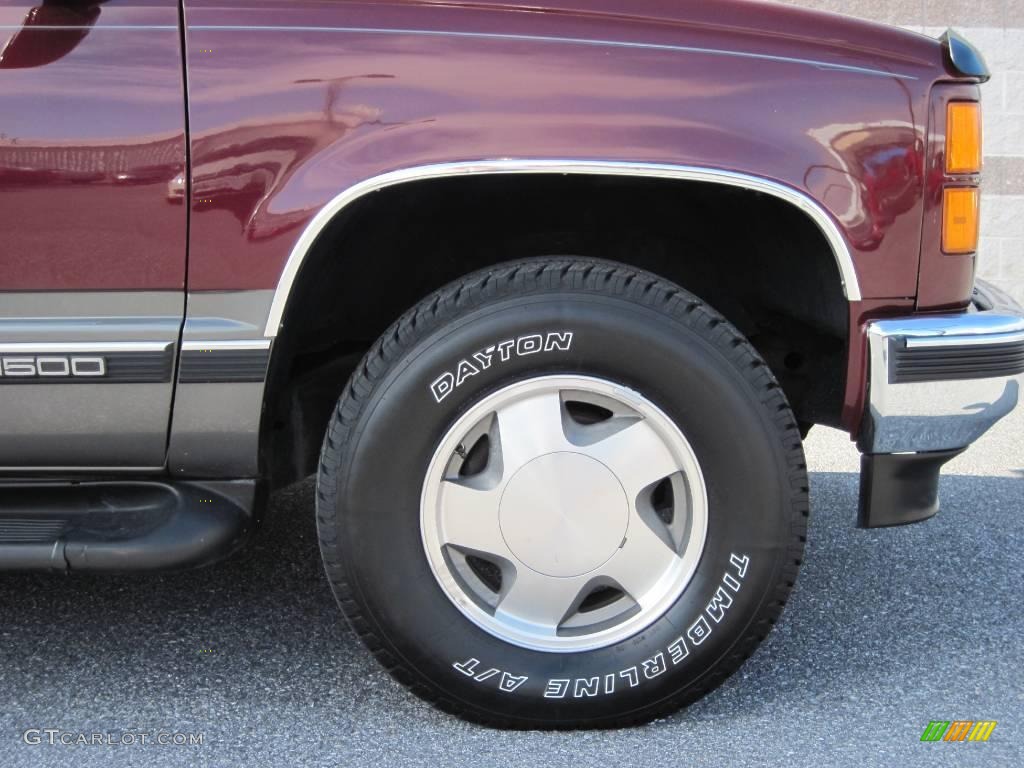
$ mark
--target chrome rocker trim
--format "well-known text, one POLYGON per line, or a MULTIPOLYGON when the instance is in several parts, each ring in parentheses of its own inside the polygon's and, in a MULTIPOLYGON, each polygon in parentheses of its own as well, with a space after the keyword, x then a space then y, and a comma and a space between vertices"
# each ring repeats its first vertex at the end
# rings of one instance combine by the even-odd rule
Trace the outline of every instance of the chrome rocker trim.
POLYGON ((764 193, 791 203, 810 217, 820 229, 833 252, 848 301, 860 301, 862 296, 853 260, 845 240, 832 217, 817 203, 807 195, 788 186, 762 178, 735 172, 710 168, 650 163, 553 159, 549 160, 497 159, 438 164, 401 169, 364 180, 344 190, 320 210, 307 226, 293 247, 277 284, 264 333, 266 338, 274 338, 279 331, 288 299, 304 259, 322 230, 342 209, 368 193, 407 182, 459 176, 490 174, 565 174, 646 177, 715 183, 764 193))

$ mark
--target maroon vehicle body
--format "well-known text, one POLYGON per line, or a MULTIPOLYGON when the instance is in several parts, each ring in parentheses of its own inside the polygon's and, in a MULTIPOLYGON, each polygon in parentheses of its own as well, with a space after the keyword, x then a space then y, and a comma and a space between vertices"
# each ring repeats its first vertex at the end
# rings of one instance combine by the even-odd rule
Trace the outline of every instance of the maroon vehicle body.
POLYGON ((166 182, 184 171, 186 155, 182 73, 176 2, 98 3, 82 7, 49 5, 34 10, 32 2, 0 3, 0 26, 12 37, 0 58, 0 99, 4 105, 0 137, 0 207, 5 237, 0 256, 0 291, 183 290, 185 278, 186 211, 166 204, 166 182), (21 61, 14 57, 19 52, 37 51, 38 60, 21 61), (80 31, 69 39, 59 27, 79 26, 80 31), (124 227, 126 219, 138 226, 124 227))
POLYGON ((0 0, 0 569, 121 572, 202 566, 236 551, 260 521, 267 490, 316 474, 316 525, 327 577, 350 624, 398 680, 441 708, 483 723, 529 727, 621 726, 659 717, 709 692, 749 657, 779 616, 804 555, 810 485, 801 440, 815 423, 846 429, 861 451, 859 526, 869 528, 915 523, 937 514, 939 470, 1017 405, 1024 372, 1024 309, 975 275, 981 156, 980 84, 991 76, 978 50, 951 30, 939 39, 828 14, 750 0, 0 0))
MULTIPOLYGON (((973 278, 973 255, 938 257, 935 247, 920 249, 929 175, 928 132, 941 136, 943 128, 930 100, 934 83, 951 78, 933 40, 856 21, 831 19, 828 39, 821 38, 819 14, 740 1, 635 3, 554 1, 541 4, 485 2, 218 2, 195 0, 184 7, 193 188, 187 266, 190 292, 274 289, 302 228, 342 189, 395 169, 498 157, 591 159, 704 166, 758 176, 803 191, 835 217, 855 262, 861 297, 850 302, 850 358, 844 422, 851 431, 857 425, 864 379, 861 326, 869 318, 923 309, 965 307, 973 278), (928 261, 927 280, 918 287, 921 254, 928 261)), ((185 212, 167 188, 185 170, 183 94, 174 1, 102 3, 98 20, 70 56, 50 66, 8 71, 0 85, 7 116, 0 145, 0 203, 5 217, 39 222, 16 230, 0 254, 0 291, 181 289, 185 274, 185 212), (143 223, 128 241, 110 232, 126 215, 143 223), (57 153, 76 158, 55 172, 57 153), (70 75, 95 71, 92 83, 70 75)), ((6 25, 19 24, 28 5, 0 7, 6 25)), ((959 92, 977 98, 975 85, 959 92)))

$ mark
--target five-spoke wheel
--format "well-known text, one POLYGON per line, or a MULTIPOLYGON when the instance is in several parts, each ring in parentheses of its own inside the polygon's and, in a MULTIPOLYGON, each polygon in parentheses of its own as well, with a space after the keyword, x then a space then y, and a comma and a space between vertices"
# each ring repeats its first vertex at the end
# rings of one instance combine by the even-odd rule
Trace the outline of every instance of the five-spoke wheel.
POLYGON ((455 423, 438 447, 427 473, 422 499, 422 531, 427 558, 443 589, 468 618, 498 637, 525 647, 555 651, 575 651, 613 644, 656 620, 686 586, 702 550, 707 523, 707 497, 699 466, 687 439, 660 409, 633 390, 589 376, 546 376, 515 383, 481 400, 455 423))

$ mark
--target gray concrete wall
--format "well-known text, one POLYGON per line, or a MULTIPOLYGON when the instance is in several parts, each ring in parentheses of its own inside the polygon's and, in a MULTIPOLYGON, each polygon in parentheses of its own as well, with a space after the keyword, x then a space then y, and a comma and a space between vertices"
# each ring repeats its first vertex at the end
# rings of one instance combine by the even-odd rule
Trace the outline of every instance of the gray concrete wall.
POLYGON ((936 38, 948 27, 953 26, 981 49, 993 73, 992 80, 983 86, 984 140, 985 165, 983 175, 982 223, 978 275, 997 283, 1024 303, 1024 0, 779 0, 785 3, 841 13, 901 26, 936 38))

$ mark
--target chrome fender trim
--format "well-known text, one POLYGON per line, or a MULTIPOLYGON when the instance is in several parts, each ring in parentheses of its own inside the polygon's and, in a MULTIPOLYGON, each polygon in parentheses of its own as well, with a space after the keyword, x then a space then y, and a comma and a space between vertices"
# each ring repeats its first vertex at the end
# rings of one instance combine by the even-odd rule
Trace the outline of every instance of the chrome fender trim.
POLYGON ((266 338, 274 338, 280 329, 287 301, 306 255, 325 226, 348 205, 369 193, 407 182, 459 176, 490 174, 563 174, 647 177, 712 183, 747 189, 770 195, 790 203, 808 215, 820 229, 831 248, 839 270, 845 296, 850 301, 860 301, 862 296, 853 260, 845 240, 834 220, 818 203, 802 192, 774 181, 737 172, 702 167, 633 162, 566 160, 497 159, 437 164, 401 169, 366 179, 345 189, 320 210, 303 231, 290 253, 275 290, 264 333, 266 338))

